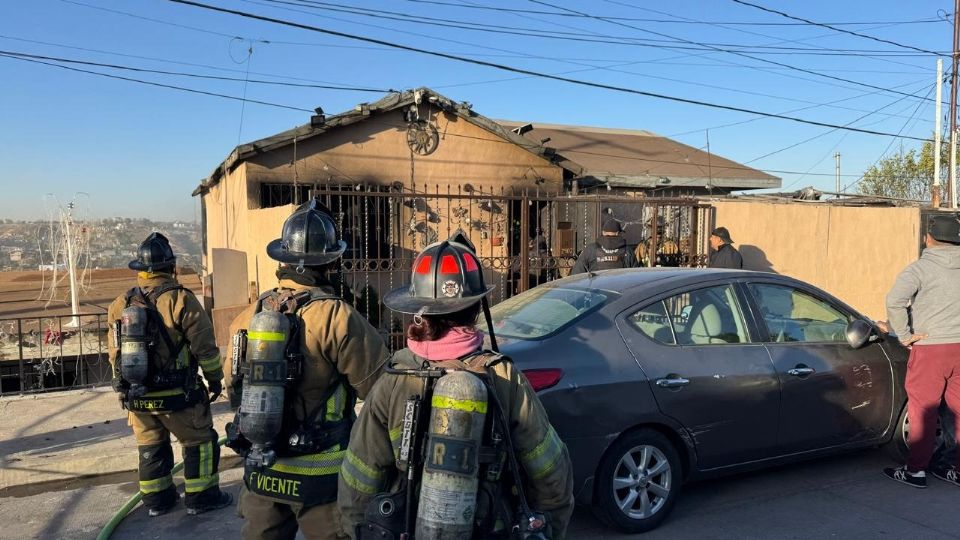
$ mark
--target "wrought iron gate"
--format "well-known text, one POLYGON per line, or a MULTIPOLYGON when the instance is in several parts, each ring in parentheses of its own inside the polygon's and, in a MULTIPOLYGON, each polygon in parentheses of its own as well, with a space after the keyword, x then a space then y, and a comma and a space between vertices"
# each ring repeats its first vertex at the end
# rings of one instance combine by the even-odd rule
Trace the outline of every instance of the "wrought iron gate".
POLYGON ((706 260, 708 232, 713 220, 712 207, 694 199, 668 199, 604 195, 573 196, 532 191, 490 193, 466 184, 462 186, 420 186, 413 190, 398 182, 391 186, 354 185, 322 185, 309 190, 333 211, 348 248, 342 259, 342 293, 377 327, 391 335, 401 331, 402 319, 381 304, 382 295, 406 282, 417 251, 462 229, 475 245, 488 282, 497 286, 491 297, 493 304, 534 286, 567 275, 579 252, 596 238, 603 219, 608 215, 622 221, 625 238, 644 266, 703 266, 706 260))

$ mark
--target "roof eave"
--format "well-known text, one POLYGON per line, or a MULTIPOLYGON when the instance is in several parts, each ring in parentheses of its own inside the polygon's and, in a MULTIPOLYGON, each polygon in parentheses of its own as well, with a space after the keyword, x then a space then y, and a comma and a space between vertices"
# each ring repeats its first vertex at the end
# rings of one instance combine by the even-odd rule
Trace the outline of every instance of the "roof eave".
POLYGON ((660 188, 683 187, 700 187, 705 188, 709 187, 735 189, 764 189, 779 188, 782 182, 780 178, 774 177, 761 179, 737 178, 680 177, 669 175, 650 175, 634 176, 593 174, 591 176, 614 187, 660 188))
POLYGON ((305 140, 322 134, 332 129, 349 125, 363 120, 376 113, 386 113, 425 100, 429 101, 446 112, 451 113, 516 145, 576 175, 583 175, 584 168, 569 159, 559 155, 551 148, 533 144, 527 139, 498 124, 492 120, 472 111, 468 103, 458 103, 426 87, 421 87, 416 89, 388 94, 376 102, 359 104, 352 110, 328 117, 322 126, 302 125, 275 135, 237 146, 225 160, 192 192, 193 196, 205 194, 241 162, 253 156, 289 145, 295 140, 305 140))

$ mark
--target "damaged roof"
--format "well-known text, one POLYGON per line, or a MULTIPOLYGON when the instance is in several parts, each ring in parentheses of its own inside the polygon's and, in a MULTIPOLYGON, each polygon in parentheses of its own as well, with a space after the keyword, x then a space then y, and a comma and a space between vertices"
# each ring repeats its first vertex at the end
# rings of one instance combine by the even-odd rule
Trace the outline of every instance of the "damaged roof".
POLYGON ((522 134, 536 145, 553 147, 560 154, 582 166, 583 170, 581 177, 594 178, 613 187, 638 188, 673 187, 707 187, 741 189, 777 188, 781 186, 781 179, 761 171, 647 131, 546 124, 528 124, 524 122, 502 120, 497 122, 511 129, 526 126, 522 134))
POLYGON ((326 117, 322 125, 313 126, 309 123, 259 140, 237 146, 225 160, 192 192, 192 196, 203 195, 230 171, 245 160, 263 153, 285 147, 323 134, 329 131, 363 121, 373 116, 397 110, 415 104, 428 102, 446 112, 453 114, 521 147, 569 171, 575 176, 580 176, 583 168, 555 152, 553 148, 531 143, 529 139, 522 137, 494 121, 472 111, 470 103, 456 102, 428 88, 422 87, 417 89, 388 94, 376 102, 359 104, 352 110, 326 117))

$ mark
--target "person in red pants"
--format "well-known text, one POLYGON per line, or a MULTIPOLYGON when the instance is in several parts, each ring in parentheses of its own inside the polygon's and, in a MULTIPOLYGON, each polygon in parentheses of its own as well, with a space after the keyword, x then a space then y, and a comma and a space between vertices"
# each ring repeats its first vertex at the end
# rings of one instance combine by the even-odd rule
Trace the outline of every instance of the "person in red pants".
POLYGON ((928 469, 935 477, 960 487, 957 470, 959 463, 930 465, 935 443, 935 429, 942 399, 953 414, 956 427, 960 428, 960 222, 953 214, 934 216, 928 221, 925 248, 919 260, 910 265, 900 273, 886 299, 887 312, 890 326, 903 344, 911 348, 905 383, 908 401, 908 416, 910 427, 908 442, 910 448, 906 465, 898 467, 884 468, 884 474, 893 480, 921 489, 927 486, 926 473, 928 469))

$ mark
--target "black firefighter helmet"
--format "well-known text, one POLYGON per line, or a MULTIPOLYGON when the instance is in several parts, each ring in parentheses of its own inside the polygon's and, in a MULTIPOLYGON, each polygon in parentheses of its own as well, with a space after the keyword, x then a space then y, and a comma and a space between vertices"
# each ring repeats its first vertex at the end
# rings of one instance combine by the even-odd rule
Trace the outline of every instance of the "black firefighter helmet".
POLYGON ((392 291, 384 297, 384 304, 391 309, 405 314, 438 315, 455 313, 475 304, 495 288, 485 284, 480 263, 470 242, 461 232, 457 232, 448 240, 430 245, 419 254, 413 264, 410 284, 392 291))
POLYGON ((139 246, 136 260, 129 261, 128 268, 138 271, 155 272, 163 272, 172 271, 176 265, 176 258, 167 238, 162 233, 154 232, 147 237, 139 246))
POLYGON ((271 241, 266 248, 269 257, 280 262, 301 266, 318 266, 328 264, 339 258, 346 249, 346 242, 337 239, 337 232, 334 220, 329 210, 315 198, 303 204, 284 222, 281 238, 271 241))

